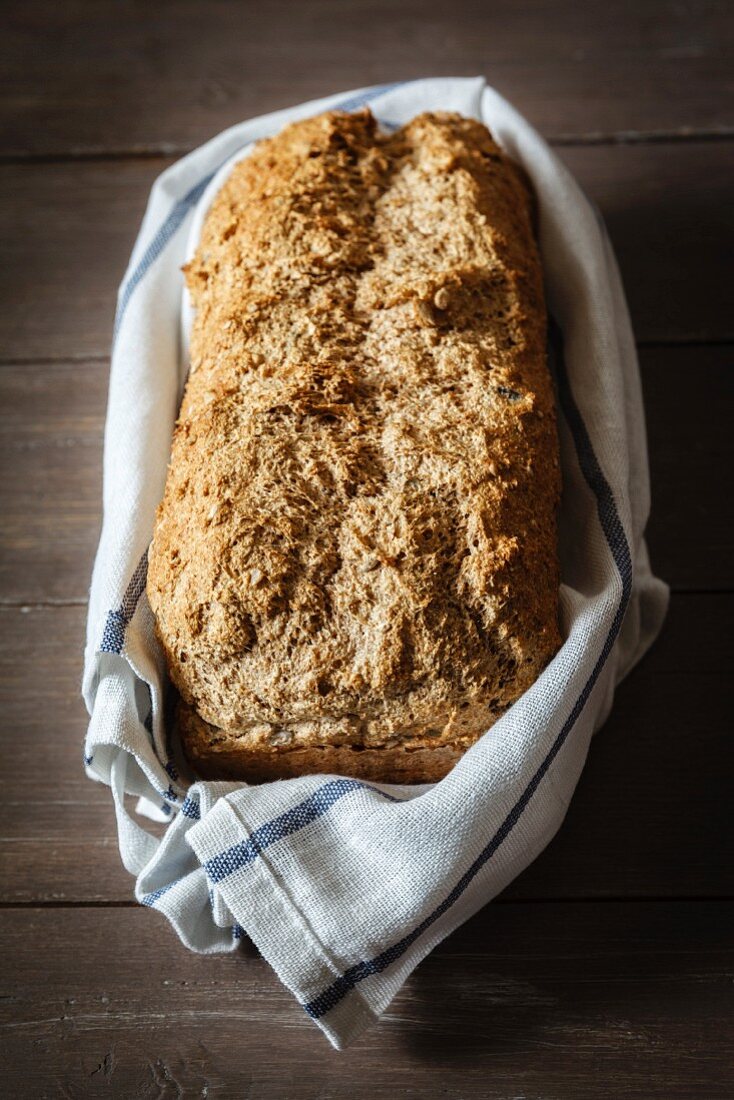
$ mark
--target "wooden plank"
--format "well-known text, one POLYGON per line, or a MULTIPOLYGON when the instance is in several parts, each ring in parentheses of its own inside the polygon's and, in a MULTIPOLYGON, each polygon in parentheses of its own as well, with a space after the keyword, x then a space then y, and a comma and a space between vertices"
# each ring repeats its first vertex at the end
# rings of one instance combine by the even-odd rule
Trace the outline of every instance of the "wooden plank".
POLYGON ((0 319, 0 354, 4 360, 58 359, 107 356, 110 348, 117 288, 123 277, 154 179, 169 162, 155 160, 97 164, 38 165, 0 168, 0 297, 5 306, 0 319))
MULTIPOLYGON (((562 831, 537 862, 511 886, 508 895, 515 898, 572 898, 636 896, 707 896, 734 893, 734 876, 729 855, 734 839, 734 823, 730 814, 731 732, 730 673, 734 658, 731 623, 734 612, 734 595, 676 597, 666 629, 652 652, 619 689, 612 717, 594 740, 587 765, 562 831)), ((56 607, 0 610, 0 690, 2 694, 0 805, 0 902, 71 901, 130 901, 133 883, 120 866, 110 791, 85 779, 80 760, 86 717, 79 695, 84 608, 56 607)))
POLYGON ((734 596, 674 596, 665 629, 643 661, 618 688, 611 717, 593 739, 587 763, 561 830, 541 857, 507 889, 506 898, 585 897, 734 896, 734 874, 723 853, 734 849, 734 824, 728 809, 730 781, 734 764, 731 736, 731 705, 729 688, 734 652, 723 617, 734 611, 734 596))
POLYGON ((489 4, 463 0, 447 5, 435 0, 375 0, 344 3, 339 0, 281 0, 265 5, 210 0, 206 5, 185 0, 147 7, 97 0, 94 4, 24 0, 7 6, 2 48, 6 89, 0 109, 1 144, 10 155, 189 148, 244 118, 354 86, 439 75, 484 75, 546 134, 559 138, 613 134, 723 132, 734 126, 734 111, 728 82, 732 60, 731 9, 723 2, 670 3, 628 0, 613 4, 537 0, 521 5, 505 0, 489 4))
POLYGON ((488 907, 441 945, 417 969, 382 1020, 345 1054, 334 1052, 263 961, 241 951, 229 956, 196 956, 184 950, 160 916, 144 910, 27 910, 0 912, 0 930, 8 957, 2 976, 2 1037, 5 1086, 10 1096, 245 1096, 265 1100, 324 1098, 483 1100, 626 1097, 650 1100, 730 1097, 734 1036, 731 983, 732 903, 658 903, 510 905, 488 907))
MULTIPOLYGON (((0 316, 0 353, 3 359, 104 357, 109 351, 117 287, 122 278, 153 180, 169 161, 156 160, 9 166, 0 169, 0 297, 6 305, 0 316)), ((572 148, 560 150, 572 171, 608 219, 611 236, 617 249, 639 340, 675 341, 734 338, 728 291, 728 258, 734 244, 734 212, 728 199, 730 152, 728 144, 706 143, 695 146, 665 145, 572 148)))
POLYGON ((707 146, 641 145, 633 148, 563 149, 558 151, 590 199, 598 206, 605 220, 618 259, 637 340, 646 341, 733 339, 734 331, 727 273, 734 237, 734 210, 726 198, 731 183, 732 145, 725 143, 707 146))
POLYGON ((648 539, 654 569, 675 589, 734 589, 734 523, 731 510, 724 502, 734 499, 734 456, 730 426, 734 421, 734 347, 642 348, 640 354, 650 457, 652 505, 648 539))
POLYGON ((0 610, 0 696, 2 700, 0 805, 0 900, 133 900, 132 881, 120 863, 110 789, 87 780, 81 756, 87 719, 80 692, 86 609, 82 607, 61 607, 44 610, 0 610))
POLYGON ((7 365, 0 367, 0 467, 9 473, 0 484, 0 513, 3 517, 0 533, 0 602, 86 601, 93 562, 101 524, 102 500, 102 445, 109 367, 105 360, 91 362, 7 365))
MULTIPOLYGON (((86 598, 101 517, 101 454, 108 371, 106 360, 44 364, 10 364, 0 367, 0 468, 14 472, 0 483, 0 602, 82 601, 86 598)), ((642 348, 641 361, 647 404, 654 503, 649 538, 656 569, 676 588, 734 589, 734 527, 723 501, 734 497, 734 463, 727 460, 731 443, 729 425, 734 419, 734 374, 731 349, 714 347, 642 348), (688 399, 693 384, 698 399, 688 399)))

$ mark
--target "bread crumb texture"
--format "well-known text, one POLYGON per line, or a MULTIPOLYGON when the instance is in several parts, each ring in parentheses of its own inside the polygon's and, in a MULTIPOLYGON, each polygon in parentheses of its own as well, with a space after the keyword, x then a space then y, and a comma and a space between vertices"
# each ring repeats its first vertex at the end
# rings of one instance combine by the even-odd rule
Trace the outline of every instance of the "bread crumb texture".
POLYGON ((238 163, 212 203, 196 255, 185 271, 195 313, 191 341, 191 364, 150 554, 148 593, 172 680, 180 696, 179 725, 187 754, 201 775, 257 780, 321 771, 416 782, 438 778, 532 684, 559 646, 556 515, 560 482, 553 388, 546 361, 546 322, 541 271, 532 225, 532 198, 523 176, 480 123, 451 113, 424 113, 390 136, 381 133, 368 109, 355 114, 332 112, 290 125, 238 163))

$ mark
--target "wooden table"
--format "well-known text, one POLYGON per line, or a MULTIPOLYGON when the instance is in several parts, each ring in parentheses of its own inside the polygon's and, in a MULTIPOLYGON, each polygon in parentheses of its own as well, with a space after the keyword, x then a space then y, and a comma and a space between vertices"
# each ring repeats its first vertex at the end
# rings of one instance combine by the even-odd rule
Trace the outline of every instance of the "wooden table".
POLYGON ((3 1095, 14 1097, 432 1098, 714 1098, 734 1095, 731 683, 734 630, 732 275, 732 21, 725 2, 643 2, 374 0, 255 3, 191 0, 151 3, 26 0, 3 8, 0 192, 0 429, 2 769, 0 776, 3 1095), (119 862, 110 792, 84 778, 80 752, 86 717, 79 696, 85 601, 100 522, 101 449, 114 299, 152 181, 173 158, 242 118, 332 91, 423 74, 483 74, 545 133, 606 217, 625 280, 639 346, 649 423, 654 509, 648 535, 655 567, 674 589, 669 621, 659 643, 619 690, 614 712, 595 742, 564 828, 533 867, 423 962, 378 1027, 346 1054, 335 1053, 254 953, 202 959, 186 952, 159 915, 134 905, 131 881, 119 862))

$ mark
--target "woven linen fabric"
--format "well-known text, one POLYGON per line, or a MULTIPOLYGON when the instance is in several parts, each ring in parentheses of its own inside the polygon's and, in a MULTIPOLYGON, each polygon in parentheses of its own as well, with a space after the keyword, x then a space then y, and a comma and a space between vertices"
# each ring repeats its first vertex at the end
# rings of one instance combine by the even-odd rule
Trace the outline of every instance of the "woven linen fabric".
POLYGON ((514 109, 479 78, 419 80, 337 95, 236 125, 170 167, 156 182, 118 299, 104 453, 104 523, 91 586, 83 692, 91 717, 84 750, 88 775, 110 785, 116 806, 122 862, 136 878, 136 898, 166 915, 184 944, 198 952, 230 951, 247 935, 335 1047, 345 1047, 383 1012, 415 966, 440 941, 499 892, 537 856, 560 826, 584 763, 590 739, 609 713, 615 686, 651 644, 666 614, 668 588, 651 574, 643 533, 649 510, 646 440, 636 352, 616 264, 601 220, 549 147, 514 109), (145 594, 146 554, 164 484, 173 428, 187 369, 188 310, 180 267, 193 247, 212 193, 253 140, 275 133, 287 122, 333 108, 352 110, 368 103, 383 129, 395 128, 423 110, 452 110, 483 120, 509 155, 524 165, 534 184, 539 204, 539 234, 551 320, 549 350, 556 380, 564 489, 560 517, 562 648, 531 689, 472 747, 442 782, 422 786, 380 785, 324 774, 259 785, 189 781, 166 712, 165 668, 145 594), (143 826, 145 816, 170 821, 161 840, 143 826), (131 813, 125 795, 138 795, 138 814, 131 813))

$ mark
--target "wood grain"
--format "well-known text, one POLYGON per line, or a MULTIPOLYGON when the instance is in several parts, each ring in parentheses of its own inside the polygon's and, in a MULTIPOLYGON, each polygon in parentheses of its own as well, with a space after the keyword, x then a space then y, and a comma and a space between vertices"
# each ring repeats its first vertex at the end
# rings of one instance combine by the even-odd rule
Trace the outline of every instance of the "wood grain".
POLYGON ((633 148, 571 148, 558 152, 603 216, 618 259, 637 340, 644 342, 734 340, 734 315, 730 307, 726 260, 734 244, 734 206, 726 200, 731 184, 731 148, 730 144, 688 146, 644 144, 633 148))
POLYGON ((0 168, 0 299, 5 307, 0 316, 0 355, 4 360, 75 359, 109 355, 117 289, 125 271, 153 181, 168 162, 155 160, 97 164, 30 165, 0 168))
MULTIPOLYGON (((562 830, 543 855, 507 892, 516 899, 734 895, 734 880, 729 853, 734 842, 734 823, 728 808, 732 759, 729 684, 734 652, 731 629, 734 595, 682 596, 675 599, 667 627, 655 647, 619 689, 612 716, 593 742, 589 759, 562 830)), ((86 717, 79 695, 84 608, 59 607, 0 611, 0 690, 3 696, 0 756, 4 761, 0 782, 0 902, 92 902, 132 900, 132 881, 120 867, 111 797, 107 789, 86 779, 80 762, 86 717)))
MULTIPOLYGON (((169 162, 157 160, 8 166, 0 168, 0 298, 5 306, 0 316, 0 359, 97 358, 109 353, 117 287, 122 279, 153 180, 169 162)), ((731 152, 726 144, 703 143, 692 157, 690 146, 657 145, 569 148, 560 152, 582 186, 607 219, 625 282, 637 338, 643 341, 719 340, 734 337, 734 325, 729 300, 728 259, 734 245, 734 209, 729 201, 731 152)))
POLYGON ((89 588, 93 559, 100 531, 102 508, 102 447, 109 369, 107 360, 87 362, 27 363, 0 366, 0 467, 15 474, 0 480, 0 602, 85 602, 89 588))
POLYGON ((734 122, 730 77, 732 61, 732 10, 726 3, 696 0, 685 5, 656 0, 623 0, 613 5, 537 0, 519 5, 509 0, 456 0, 450 5, 433 0, 308 0, 276 0, 270 3, 181 0, 142 7, 135 3, 29 0, 7 4, 2 49, 6 91, 0 104, 0 140, 7 155, 24 155, 188 149, 244 118, 352 87, 436 75, 484 75, 547 135, 566 141, 599 137, 731 132, 734 122))
MULTIPOLYGON (((3 365, 0 369, 0 467, 15 474, 0 481, 0 603, 83 602, 86 598, 101 519, 101 451, 109 364, 98 361, 3 365)), ((641 361, 649 427, 653 498, 649 538, 655 568, 675 588, 734 589, 734 530, 724 501, 734 497, 734 463, 728 460, 731 422, 734 418, 734 362, 731 349, 717 347, 642 348, 641 361)))
POLYGON ((730 509, 725 502, 734 499, 734 466, 730 425, 734 422, 734 346, 693 347, 683 348, 641 348, 640 357, 648 435, 652 500, 648 539, 654 569, 675 589, 734 590, 734 527, 730 509))
POLYGON ((733 904, 629 903, 490 906, 461 928, 424 961, 395 1000, 385 1018, 346 1053, 333 1052, 264 962, 241 951, 229 956, 197 957, 185 951, 161 916, 145 910, 29 910, 0 912, 0 933, 13 963, 2 972, 2 1035, 5 1088, 12 1097, 109 1095, 142 1098, 233 1096, 263 1100, 411 1098, 421 1097, 546 1100, 593 1100, 621 1096, 649 1100, 729 1098, 734 1044, 731 993, 733 904))
POLYGON ((4 763, 0 775, 0 864, 1 900, 40 899, 46 901, 132 899, 132 881, 120 864, 113 808, 109 789, 86 779, 81 756, 87 718, 80 696, 86 610, 77 606, 42 610, 0 610, 0 694, 1 698, 0 757, 4 763))

